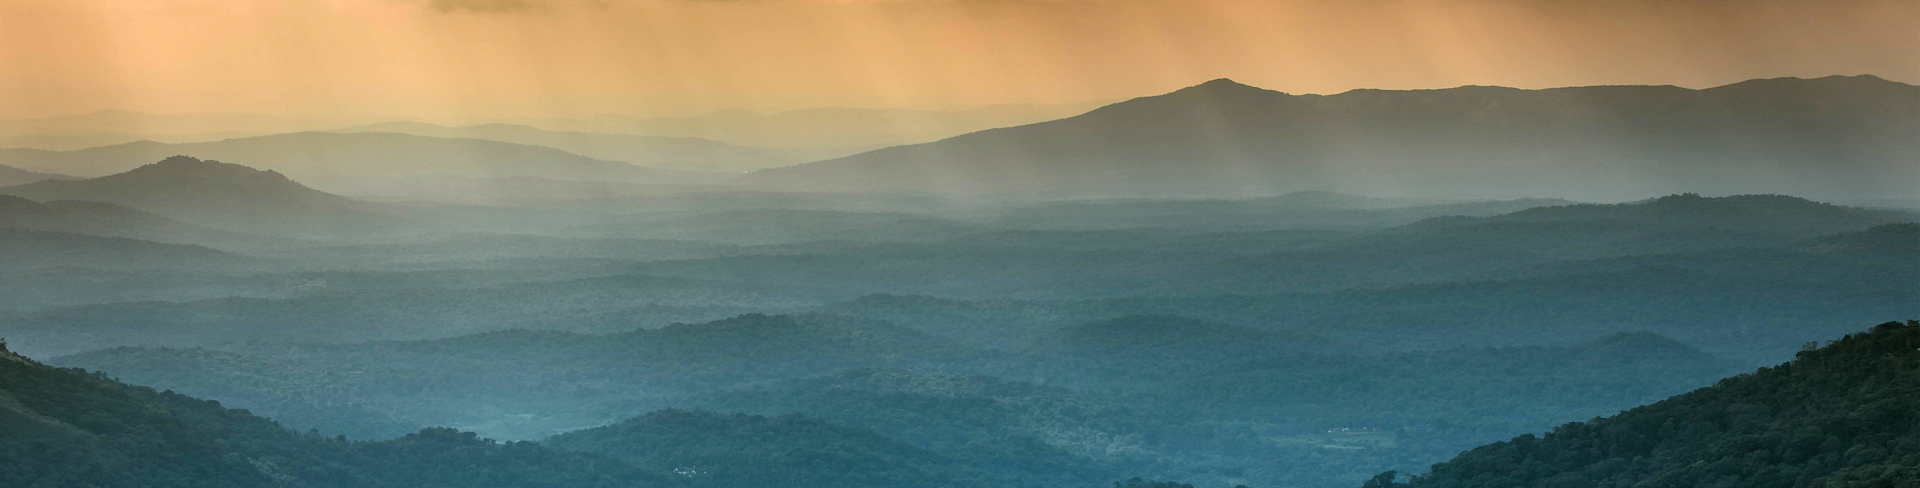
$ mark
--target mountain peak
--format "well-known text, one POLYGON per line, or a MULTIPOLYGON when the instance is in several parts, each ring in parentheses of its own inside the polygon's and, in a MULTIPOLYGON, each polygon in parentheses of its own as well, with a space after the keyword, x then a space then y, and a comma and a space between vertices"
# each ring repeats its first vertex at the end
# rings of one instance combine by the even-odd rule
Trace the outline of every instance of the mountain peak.
POLYGON ((286 180, 284 176, 270 169, 265 171, 242 165, 226 163, 213 160, 203 160, 189 156, 177 155, 122 173, 128 175, 153 175, 219 177, 239 177, 270 176, 277 179, 286 180))
POLYGON ((1228 78, 1218 78, 1193 86, 1179 90, 1173 93, 1200 93, 1223 94, 1259 93, 1279 93, 1274 91, 1240 83, 1228 78))
POLYGON ((1705 357, 1705 353, 1692 346, 1650 331, 1633 331, 1617 333, 1592 340, 1581 344, 1587 351, 1625 356, 1666 356, 1674 358, 1691 357, 1705 357))
POLYGON ((50 181, 0 188, 0 192, 37 201, 76 200, 109 203, 206 226, 248 232, 264 230, 305 235, 390 225, 389 217, 379 216, 374 206, 304 186, 279 173, 186 156, 173 156, 123 173, 76 181, 50 181))

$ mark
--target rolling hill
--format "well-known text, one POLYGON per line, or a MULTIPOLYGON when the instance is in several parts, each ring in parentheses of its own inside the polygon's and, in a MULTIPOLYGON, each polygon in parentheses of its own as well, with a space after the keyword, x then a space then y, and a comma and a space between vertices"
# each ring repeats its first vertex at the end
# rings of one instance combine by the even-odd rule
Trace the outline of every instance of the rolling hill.
POLYGON ((85 180, 50 181, 0 188, 0 194, 40 201, 77 200, 115 204, 198 224, 238 231, 260 230, 303 235, 363 232, 380 228, 397 228, 400 221, 381 206, 315 190, 275 172, 186 156, 174 156, 118 174, 85 180))
POLYGON ((1652 192, 1787 193, 1819 197, 1910 196, 1920 185, 1919 143, 1910 134, 1920 133, 1920 87, 1867 76, 1756 80, 1700 90, 1668 86, 1604 86, 1531 90, 1476 86, 1437 90, 1358 90, 1332 95, 1290 95, 1220 79, 1163 95, 1129 100, 1066 119, 972 133, 932 143, 886 148, 843 158, 755 172, 741 179, 749 184, 840 191, 919 191, 958 194, 1043 194, 1057 196, 1258 196, 1302 190, 1330 190, 1374 194, 1499 196, 1552 195, 1580 199, 1625 199, 1652 192))
POLYGON ((1300 191, 1269 197, 1237 199, 1148 199, 1140 198, 1046 201, 1015 205, 1000 205, 959 213, 966 218, 1007 227, 1050 230, 1158 228, 1225 232, 1274 229, 1363 230, 1391 227, 1440 216, 1492 216, 1540 206, 1566 205, 1574 202, 1559 199, 1457 200, 1431 198, 1380 198, 1319 191, 1300 191))
POLYGON ((148 269, 161 268, 186 269, 220 269, 249 262, 247 258, 201 246, 177 244, 167 244, 133 239, 95 236, 63 232, 0 229, 0 270, 9 271, 36 269, 75 268, 148 269))
POLYGON ((332 131, 347 133, 394 133, 443 138, 476 139, 554 148, 587 157, 611 161, 619 161, 647 167, 684 171, 737 172, 796 164, 804 161, 770 151, 734 145, 693 137, 673 137, 562 131, 550 131, 518 124, 489 124, 459 127, 452 127, 416 122, 388 122, 353 127, 332 131))
POLYGON ((443 487, 484 488, 680 486, 663 471, 644 470, 601 456, 552 450, 529 443, 499 443, 447 428, 426 429, 397 440, 370 443, 298 433, 245 411, 223 408, 219 403, 125 384, 82 370, 49 367, 8 351, 0 342, 0 485, 60 487, 205 487, 236 488, 301 486, 308 487, 443 487))
POLYGON ((1016 456, 989 457, 976 452, 946 453, 932 451, 887 438, 868 429, 836 425, 799 415, 771 417, 665 409, 610 425, 558 435, 542 442, 546 446, 602 454, 660 470, 675 470, 688 478, 690 485, 724 487, 777 486, 820 488, 994 486, 1046 488, 1103 487, 1109 476, 1056 452, 1026 453, 1016 456))
POLYGON ((147 212, 109 203, 77 200, 57 200, 41 203, 15 196, 0 195, 0 229, 64 232, 109 237, 120 237, 172 243, 198 244, 219 239, 233 239, 241 236, 183 222, 147 212))
POLYGON ((1912 405, 1920 401, 1920 322, 1891 322, 1799 354, 1795 360, 1610 417, 1567 424, 1539 437, 1531 434, 1471 450, 1405 483, 1395 482, 1392 472, 1375 479, 1368 487, 1450 488, 1542 486, 1743 487, 1765 488, 1806 486, 1827 488, 1910 485, 1920 474, 1920 424, 1914 423, 1912 405))
POLYGON ((549 119, 520 121, 525 124, 552 130, 639 134, 655 136, 695 137, 760 148, 791 148, 799 153, 816 152, 847 154, 846 148, 869 148, 931 141, 980 130, 1034 123, 1080 114, 1097 107, 1097 102, 1059 105, 1010 104, 952 111, 888 108, 825 107, 766 113, 738 110, 727 110, 685 117, 651 117, 606 115, 583 119, 549 119))
POLYGON ((331 342, 342 339, 373 340, 410 340, 446 337, 509 329, 561 330, 607 332, 666 326, 681 321, 704 322, 734 316, 745 311, 785 308, 813 302, 807 290, 640 276, 612 276, 555 282, 535 282, 441 289, 416 285, 366 291, 320 292, 278 299, 237 296, 180 302, 151 301, 95 304, 50 309, 0 323, 8 337, 33 338, 30 353, 61 354, 122 345, 212 346, 247 341, 331 342))
POLYGON ((711 182, 721 176, 645 168, 622 162, 594 159, 551 148, 476 139, 454 139, 390 133, 345 133, 303 132, 170 145, 147 141, 69 151, 22 149, 0 149, 0 163, 38 171, 50 171, 83 176, 102 176, 122 172, 171 155, 187 154, 209 159, 239 162, 262 169, 277 171, 306 182, 339 191, 351 189, 362 180, 431 175, 475 177, 538 177, 563 180, 612 181, 660 184, 711 182))
POLYGON ((1920 221, 1920 213, 1836 205, 1783 195, 1738 195, 1723 197, 1709 197, 1688 193, 1623 204, 1591 204, 1542 206, 1500 215, 1479 218, 1465 217, 1437 218, 1416 223, 1408 228, 1419 229, 1438 229, 1461 226, 1489 226, 1541 224, 1629 225, 1645 228, 1679 229, 1688 228, 1799 236, 1810 236, 1856 231, 1884 224, 1920 221))
MULTIPOLYGON (((608 423, 662 406, 676 398, 742 383, 816 375, 853 368, 875 368, 958 360, 973 352, 945 340, 871 320, 816 315, 776 316, 750 314, 709 322, 599 335, 546 331, 509 330, 435 340, 366 342, 344 344, 226 343, 237 354, 189 348, 111 348, 62 357, 56 363, 111 371, 130 381, 219 398, 302 427, 317 427, 366 439, 398 433, 389 426, 451 426, 506 438, 538 438, 577 428, 608 423), (330 392, 352 392, 352 407, 382 413, 374 418, 350 419, 330 392), (423 383, 435 385, 431 394, 417 389, 423 383)), ((4 332, 36 350, 66 352, 96 349, 99 345, 61 350, 37 342, 48 335, 19 327, 4 332)), ((315 336, 341 336, 340 332, 316 329, 315 336)))
POLYGON ((73 179, 75 178, 63 175, 30 171, 8 166, 0 165, 0 186, 10 186, 50 180, 60 180, 73 179))
POLYGON ((1029 348, 1028 353, 1051 357, 1090 357, 1129 356, 1139 360, 1209 360, 1221 357, 1255 357, 1272 354, 1297 354, 1317 348, 1327 348, 1335 345, 1328 341, 1308 336, 1250 329, 1168 315, 1130 315, 1123 317, 1071 326, 1043 337, 1029 348))

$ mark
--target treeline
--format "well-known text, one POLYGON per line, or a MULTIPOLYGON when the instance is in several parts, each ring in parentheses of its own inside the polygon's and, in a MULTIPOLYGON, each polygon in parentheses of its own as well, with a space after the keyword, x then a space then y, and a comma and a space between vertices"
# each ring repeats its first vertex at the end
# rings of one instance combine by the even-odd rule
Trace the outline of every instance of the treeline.
POLYGON ((779 416, 797 412, 832 425, 860 429, 952 459, 986 459, 994 474, 1034 459, 1056 459, 1113 476, 1154 475, 1190 482, 1342 486, 1371 474, 1374 466, 1418 467, 1516 431, 1543 430, 1562 420, 1606 414, 1700 386, 1731 371, 1726 363, 1689 346, 1647 333, 1616 335, 1574 345, 1383 352, 1309 336, 1269 332, 1171 316, 1131 316, 1068 328, 1010 352, 983 351, 884 322, 823 315, 747 315, 722 321, 606 335, 520 331, 439 340, 335 345, 258 345, 242 352, 184 349, 113 349, 58 359, 60 363, 106 370, 132 381, 227 399, 293 425, 362 438, 388 438, 435 424, 533 440, 567 429, 601 425, 666 407, 779 416))
POLYGON ((1788 363, 1727 379, 1713 386, 1607 418, 1564 425, 1542 436, 1526 435, 1469 451, 1403 484, 1381 479, 1371 486, 1407 486, 1412 488, 1637 486, 1686 488, 1907 487, 1920 479, 1920 408, 1920 322, 1884 323, 1867 332, 1849 335, 1824 347, 1804 351, 1788 363))
POLYGON ((679 480, 600 456, 554 450, 524 442, 501 443, 448 429, 428 429, 391 441, 359 442, 294 432, 246 411, 223 408, 219 403, 117 382, 96 373, 45 366, 6 351, 0 343, 0 427, 0 486, 61 488, 66 487, 342 487, 590 487, 681 486, 679 480))

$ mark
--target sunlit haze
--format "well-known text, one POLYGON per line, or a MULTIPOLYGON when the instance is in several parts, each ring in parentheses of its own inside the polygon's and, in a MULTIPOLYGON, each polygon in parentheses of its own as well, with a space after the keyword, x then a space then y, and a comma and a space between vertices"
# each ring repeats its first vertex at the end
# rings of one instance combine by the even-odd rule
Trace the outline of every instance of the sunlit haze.
POLYGON ((1292 93, 1332 93, 1357 88, 1438 88, 1473 84, 1531 88, 1608 84, 1671 84, 1699 88, 1764 77, 1872 74, 1898 81, 1920 82, 1920 36, 1913 35, 1920 3, 1903 0, 1752 1, 1330 0, 0 0, 0 118, 27 118, 115 109, 165 113, 255 113, 308 116, 369 116, 461 120, 618 114, 671 115, 730 109, 770 111, 827 106, 949 108, 1015 103, 1078 103, 1155 94, 1219 77, 1292 93))
POLYGON ((1920 0, 0 0, 0 488, 1920 488, 1920 82, 1920 0))

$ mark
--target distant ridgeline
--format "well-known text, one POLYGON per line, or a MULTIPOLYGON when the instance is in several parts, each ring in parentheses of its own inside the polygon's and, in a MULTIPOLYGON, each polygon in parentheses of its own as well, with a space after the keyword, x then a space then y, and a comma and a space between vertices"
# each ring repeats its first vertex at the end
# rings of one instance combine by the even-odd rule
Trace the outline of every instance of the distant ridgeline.
POLYGON ((1801 354, 1792 362, 1723 380, 1716 385, 1607 418, 1565 425, 1543 436, 1526 435, 1469 451, 1406 483, 1394 482, 1394 473, 1386 473, 1367 483, 1366 488, 1575 487, 1769 488, 1774 487, 1920 487, 1920 322, 1890 322, 1801 354))
POLYGON ((1490 189, 1521 189, 1536 194, 1591 198, 1651 191, 1751 192, 1760 189, 1826 197, 1868 194, 1910 194, 1920 177, 1914 157, 1920 122, 1920 87, 1868 76, 1763 79, 1698 90, 1669 86, 1598 86, 1529 90, 1483 86, 1428 90, 1356 90, 1330 95, 1292 95, 1220 79, 1162 95, 1136 98, 1060 120, 977 132, 930 143, 890 147, 836 159, 758 171, 743 178, 746 182, 800 189, 922 191, 962 194, 1022 194, 1154 197, 1256 195, 1311 189, 1374 192, 1384 189, 1453 194, 1488 194, 1490 189))

